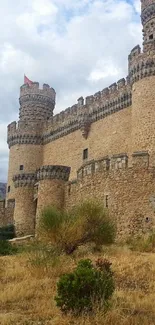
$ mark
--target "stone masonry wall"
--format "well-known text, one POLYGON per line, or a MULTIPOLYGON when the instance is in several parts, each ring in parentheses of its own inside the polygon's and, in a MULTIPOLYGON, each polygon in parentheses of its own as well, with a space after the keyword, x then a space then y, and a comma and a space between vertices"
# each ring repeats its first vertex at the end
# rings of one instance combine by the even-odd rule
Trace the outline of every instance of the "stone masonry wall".
POLYGON ((110 160, 108 158, 97 161, 90 162, 82 167, 78 172, 78 176, 77 180, 70 182, 66 185, 65 198, 65 204, 66 208, 70 208, 80 202, 87 199, 93 198, 101 201, 105 207, 108 203, 108 208, 117 225, 118 235, 122 238, 139 233, 142 233, 155 226, 155 168, 151 168, 148 166, 149 160, 147 153, 138 153, 133 156, 133 167, 128 167, 128 159, 126 155, 113 156, 110 160))
POLYGON ((131 86, 129 82, 129 78, 126 79, 122 78, 116 83, 114 83, 108 87, 98 92, 93 95, 86 97, 85 102, 82 96, 78 99, 78 103, 70 107, 51 118, 44 124, 43 139, 43 144, 48 143, 75 131, 79 129, 81 130, 83 136, 86 138, 89 132, 91 124, 106 117, 124 109, 125 108, 131 106, 132 102, 131 86))
POLYGON ((10 148, 9 157, 8 182, 6 186, 10 186, 10 191, 8 194, 8 187, 7 188, 7 193, 6 200, 13 199, 15 198, 15 190, 13 182, 13 176, 20 173, 32 173, 36 171, 42 164, 42 146, 40 145, 22 144, 20 145, 16 144, 10 148), (23 165, 23 169, 21 172, 20 169, 20 165, 23 165))
POLYGON ((14 219, 16 230, 16 236, 34 235, 35 231, 35 223, 36 209, 36 205, 34 201, 34 195, 33 186, 23 186, 25 185, 18 187, 15 188, 15 198, 16 198, 14 214, 14 219))
POLYGON ((132 123, 132 151, 148 150, 150 154, 150 164, 155 166, 155 91, 154 93, 155 85, 155 76, 151 76, 140 80, 133 85, 132 97, 133 99, 132 123))
POLYGON ((108 116, 104 119, 99 120, 93 123, 90 128, 89 135, 86 140, 82 135, 81 130, 77 130, 69 134, 47 144, 43 145, 43 165, 51 165, 60 164, 64 165, 71 166, 71 172, 70 179, 76 178, 76 173, 78 168, 82 165, 83 161, 83 150, 88 148, 88 160, 97 159, 105 155, 112 154, 110 155, 120 152, 126 152, 130 153, 131 127, 131 107, 122 110, 113 114, 108 116))
POLYGON ((20 89, 20 97, 19 101, 20 105, 19 116, 20 120, 24 121, 33 120, 45 120, 49 118, 49 117, 53 115, 53 111, 55 104, 55 97, 56 95, 55 90, 48 85, 44 84, 42 89, 38 87, 40 86, 38 82, 34 82, 29 86, 28 84, 24 84, 20 89))
POLYGON ((37 224, 38 226, 39 222, 40 213, 43 208, 51 205, 56 207, 59 209, 63 209, 64 207, 65 184, 68 181, 70 173, 70 167, 57 165, 54 166, 50 165, 52 166, 47 165, 42 167, 37 171, 36 175, 38 182, 36 186, 37 186, 36 194, 35 199, 37 199, 37 211, 36 216, 37 220, 37 224))
POLYGON ((3 201, 0 201, 0 227, 7 226, 5 225, 13 224, 13 218, 14 208, 12 206, 8 206, 8 208, 5 208, 5 200, 1 200, 3 201))

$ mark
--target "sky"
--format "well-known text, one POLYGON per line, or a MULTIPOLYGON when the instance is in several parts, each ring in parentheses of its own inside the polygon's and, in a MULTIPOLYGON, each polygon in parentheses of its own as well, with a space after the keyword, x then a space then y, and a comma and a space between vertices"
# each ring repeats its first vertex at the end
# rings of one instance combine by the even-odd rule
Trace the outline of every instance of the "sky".
POLYGON ((123 77, 127 77, 128 69, 127 63, 129 53, 133 47, 142 42, 140 15, 140 0, 4 0, 0 0, 0 90, 0 182, 7 182, 8 156, 8 149, 6 141, 7 133, 7 125, 11 122, 18 119, 19 104, 18 100, 19 96, 19 88, 23 84, 24 72, 32 81, 38 81, 40 84, 47 83, 56 90, 56 106, 53 114, 55 114, 66 108, 75 104, 80 96, 86 97, 108 86, 123 77))

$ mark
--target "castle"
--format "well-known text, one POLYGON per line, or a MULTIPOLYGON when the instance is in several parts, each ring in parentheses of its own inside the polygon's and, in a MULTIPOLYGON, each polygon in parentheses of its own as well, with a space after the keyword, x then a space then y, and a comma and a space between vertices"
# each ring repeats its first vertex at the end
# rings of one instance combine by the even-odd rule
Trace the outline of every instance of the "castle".
POLYGON ((13 216, 17 236, 34 234, 38 222, 41 209, 45 206, 53 204, 60 208, 70 208, 82 200, 90 198, 97 198, 108 208, 110 213, 116 221, 119 236, 130 235, 139 232, 145 232, 154 227, 155 223, 155 0, 141 0, 142 9, 141 16, 143 28, 143 52, 139 45, 132 49, 128 59, 128 75, 126 79, 122 79, 89 97, 80 97, 75 105, 58 114, 53 116, 56 95, 55 90, 45 83, 41 90, 38 83, 24 84, 20 89, 20 98, 19 121, 9 124, 7 141, 10 149, 6 203, 0 202, 1 223, 9 222, 13 216))

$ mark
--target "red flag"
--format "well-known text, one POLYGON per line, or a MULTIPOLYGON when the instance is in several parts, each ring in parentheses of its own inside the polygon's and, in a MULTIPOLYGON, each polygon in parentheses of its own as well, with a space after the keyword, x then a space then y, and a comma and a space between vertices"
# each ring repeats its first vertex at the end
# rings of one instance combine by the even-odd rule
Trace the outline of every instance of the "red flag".
POLYGON ((24 84, 28 84, 30 86, 33 84, 33 83, 34 82, 29 79, 24 75, 24 84))

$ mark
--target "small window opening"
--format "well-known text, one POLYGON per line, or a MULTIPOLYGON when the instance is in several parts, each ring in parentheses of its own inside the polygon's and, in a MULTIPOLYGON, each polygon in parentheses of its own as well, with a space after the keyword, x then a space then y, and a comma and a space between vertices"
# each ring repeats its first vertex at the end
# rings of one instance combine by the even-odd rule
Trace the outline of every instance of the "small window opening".
POLYGON ((69 183, 68 190, 68 195, 72 194, 71 193, 71 185, 69 183))
POLYGON ((147 224, 149 221, 149 217, 145 217, 147 218, 145 220, 147 224))
POLYGON ((20 170, 23 170, 24 168, 24 166, 22 165, 20 165, 20 170))
POLYGON ((83 160, 87 159, 88 157, 88 149, 89 148, 83 150, 83 160))
POLYGON ((149 35, 149 38, 150 40, 153 39, 153 34, 149 35))
POLYGON ((108 203, 108 195, 106 195, 105 198, 105 206, 107 209, 109 204, 108 203))
POLYGON ((8 194, 10 191, 10 186, 8 186, 8 194))

